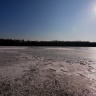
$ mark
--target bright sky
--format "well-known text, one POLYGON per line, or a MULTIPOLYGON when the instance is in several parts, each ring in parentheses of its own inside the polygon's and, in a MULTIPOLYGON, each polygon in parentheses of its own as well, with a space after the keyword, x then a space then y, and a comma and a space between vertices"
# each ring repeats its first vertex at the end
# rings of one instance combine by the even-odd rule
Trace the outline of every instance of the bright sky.
POLYGON ((55 40, 74 41, 79 41, 77 40, 86 41, 96 41, 96 0, 0 0, 0 38, 9 38, 16 39, 35 40, 55 40))

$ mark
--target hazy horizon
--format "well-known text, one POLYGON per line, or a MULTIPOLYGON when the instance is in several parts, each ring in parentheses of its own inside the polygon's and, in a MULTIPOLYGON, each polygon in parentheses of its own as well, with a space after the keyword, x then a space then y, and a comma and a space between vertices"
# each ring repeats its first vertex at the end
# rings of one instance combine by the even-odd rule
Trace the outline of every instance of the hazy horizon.
POLYGON ((95 38, 96 32, 96 0, 22 0, 0 0, 0 38, 9 39, 19 39, 30 40, 35 41, 33 40, 44 41, 50 41, 54 40, 67 41, 85 41, 96 42, 96 36, 95 38))

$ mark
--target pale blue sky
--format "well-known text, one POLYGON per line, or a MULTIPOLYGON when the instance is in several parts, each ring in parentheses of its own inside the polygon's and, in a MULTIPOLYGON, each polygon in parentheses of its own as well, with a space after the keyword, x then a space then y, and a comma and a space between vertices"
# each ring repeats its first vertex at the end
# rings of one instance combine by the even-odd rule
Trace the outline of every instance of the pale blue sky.
POLYGON ((96 41, 96 9, 95 11, 96 4, 96 0, 0 0, 0 38, 9 38, 16 39, 35 40, 55 40, 74 41, 79 41, 77 40, 86 41, 96 41))

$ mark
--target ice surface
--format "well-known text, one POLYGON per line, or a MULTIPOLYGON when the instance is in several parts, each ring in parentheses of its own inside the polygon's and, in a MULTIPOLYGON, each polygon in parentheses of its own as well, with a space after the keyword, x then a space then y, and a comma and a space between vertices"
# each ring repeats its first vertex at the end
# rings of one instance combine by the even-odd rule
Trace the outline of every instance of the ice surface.
POLYGON ((95 56, 96 54, 96 48, 83 48, 77 47, 79 48, 73 47, 67 47, 63 48, 63 47, 58 48, 48 47, 0 47, 0 96, 14 96, 18 95, 19 96, 96 96, 96 62, 95 56))

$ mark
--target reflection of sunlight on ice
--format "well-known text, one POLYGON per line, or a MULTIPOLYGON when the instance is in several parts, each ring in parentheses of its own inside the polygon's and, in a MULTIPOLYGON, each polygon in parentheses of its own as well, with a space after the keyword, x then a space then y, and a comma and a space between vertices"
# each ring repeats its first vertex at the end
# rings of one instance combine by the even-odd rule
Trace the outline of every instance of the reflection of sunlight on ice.
POLYGON ((57 50, 73 50, 70 48, 64 48, 56 47, 58 48, 55 47, 53 48, 47 48, 45 49, 57 50))
POLYGON ((88 50, 90 51, 93 50, 91 51, 96 51, 96 47, 89 47, 88 50))
MULTIPOLYGON (((88 53, 88 59, 89 57, 92 61, 96 61, 96 47, 89 47, 88 50, 86 50, 88 53)), ((95 68, 96 68, 96 67, 95 66, 95 68)))

